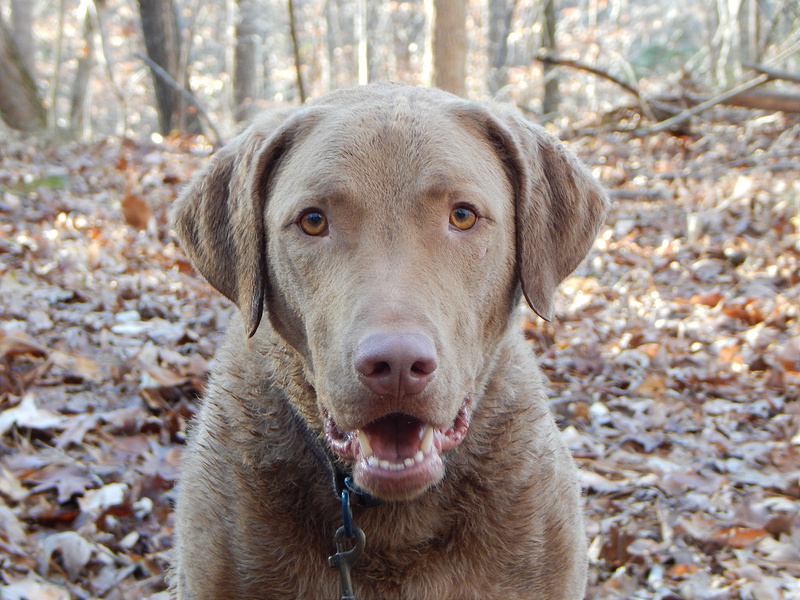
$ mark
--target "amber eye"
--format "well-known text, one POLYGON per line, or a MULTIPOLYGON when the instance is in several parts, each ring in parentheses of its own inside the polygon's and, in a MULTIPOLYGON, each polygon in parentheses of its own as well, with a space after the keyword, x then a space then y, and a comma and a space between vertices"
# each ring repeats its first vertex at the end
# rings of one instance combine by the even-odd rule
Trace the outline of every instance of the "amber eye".
POLYGON ((321 212, 314 209, 303 214, 298 221, 298 224, 301 230, 306 234, 312 236, 319 236, 325 233, 328 229, 328 224, 327 217, 321 212))
POLYGON ((454 208, 451 212, 449 221, 452 226, 460 230, 469 230, 474 226, 477 220, 477 216, 475 212, 469 208, 464 206, 454 208))

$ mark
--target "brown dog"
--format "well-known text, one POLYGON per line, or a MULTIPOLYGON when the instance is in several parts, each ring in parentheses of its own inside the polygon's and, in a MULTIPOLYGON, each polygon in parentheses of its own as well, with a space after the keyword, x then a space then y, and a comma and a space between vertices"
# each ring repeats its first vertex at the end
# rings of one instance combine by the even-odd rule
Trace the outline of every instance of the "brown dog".
MULTIPOLYGON (((217 356, 209 387, 186 452, 178 495, 174 591, 180 600, 287 599, 331 600, 342 597, 338 570, 327 566, 344 513, 339 497, 344 476, 352 477, 353 522, 366 534, 366 548, 352 569, 352 585, 359 600, 582 599, 587 565, 580 495, 573 463, 549 412, 543 379, 514 317, 522 292, 539 316, 552 317, 552 292, 587 253, 607 208, 606 195, 585 168, 555 139, 504 107, 488 108, 433 90, 379 84, 331 94, 303 107, 266 114, 213 158, 177 201, 172 220, 195 267, 240 309, 217 356)), ((351 547, 344 534, 341 550, 351 547)))

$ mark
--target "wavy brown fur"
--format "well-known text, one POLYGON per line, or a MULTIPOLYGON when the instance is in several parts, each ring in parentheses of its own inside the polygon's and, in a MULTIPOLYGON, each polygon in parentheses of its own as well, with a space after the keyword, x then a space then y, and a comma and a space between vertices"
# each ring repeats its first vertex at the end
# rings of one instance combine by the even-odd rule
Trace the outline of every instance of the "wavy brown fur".
POLYGON ((330 94, 302 108, 266 114, 209 162, 176 203, 172 220, 196 269, 240 308, 216 357, 213 375, 187 446, 179 488, 173 594, 180 600, 338 599, 338 575, 326 565, 341 515, 328 478, 297 431, 292 414, 298 414, 321 440, 323 408, 346 430, 391 412, 408 412, 441 428, 450 422, 466 394, 472 399, 472 421, 464 442, 447 456, 444 479, 414 497, 354 511, 354 520, 366 533, 367 547, 351 574, 359 600, 575 600, 583 597, 587 564, 580 494, 574 466, 547 406, 545 385, 536 362, 516 325, 516 306, 522 292, 540 315, 551 317, 553 288, 576 267, 590 246, 606 210, 606 195, 587 171, 560 143, 507 108, 476 105, 435 90, 381 84, 330 94), (435 341, 439 364, 433 379, 421 395, 391 398, 375 397, 357 378, 352 365, 354 346, 365 333, 377 330, 421 331, 435 341), (449 196, 466 190, 488 216, 469 237, 444 233, 431 225, 447 218, 449 196), (321 243, 298 235, 292 216, 308 203, 329 212, 337 235, 321 243))

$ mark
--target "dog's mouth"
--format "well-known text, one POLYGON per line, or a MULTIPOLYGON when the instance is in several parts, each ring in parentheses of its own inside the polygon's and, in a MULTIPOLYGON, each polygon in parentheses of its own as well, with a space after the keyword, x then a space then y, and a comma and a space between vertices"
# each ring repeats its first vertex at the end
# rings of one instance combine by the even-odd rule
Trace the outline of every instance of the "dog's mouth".
POLYGON ((443 454, 457 447, 463 440, 468 429, 471 415, 471 402, 468 397, 461 406, 455 419, 449 427, 437 428, 411 415, 400 413, 388 414, 352 431, 341 431, 327 411, 324 411, 326 439, 335 453, 346 461, 352 461, 354 482, 359 487, 375 496, 385 500, 397 500, 413 498, 439 482, 444 475, 444 465, 443 454))

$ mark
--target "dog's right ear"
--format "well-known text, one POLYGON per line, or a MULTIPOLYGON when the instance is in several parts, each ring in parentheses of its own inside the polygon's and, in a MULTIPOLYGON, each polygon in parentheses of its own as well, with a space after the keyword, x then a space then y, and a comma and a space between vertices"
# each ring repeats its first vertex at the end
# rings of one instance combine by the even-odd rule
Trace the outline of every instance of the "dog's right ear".
POLYGON ((209 164, 200 171, 183 191, 171 209, 171 221, 192 264, 215 288, 237 305, 249 337, 255 333, 262 318, 267 285, 265 205, 271 175, 290 144, 296 128, 291 126, 291 117, 297 108, 266 114, 213 156, 209 164))

